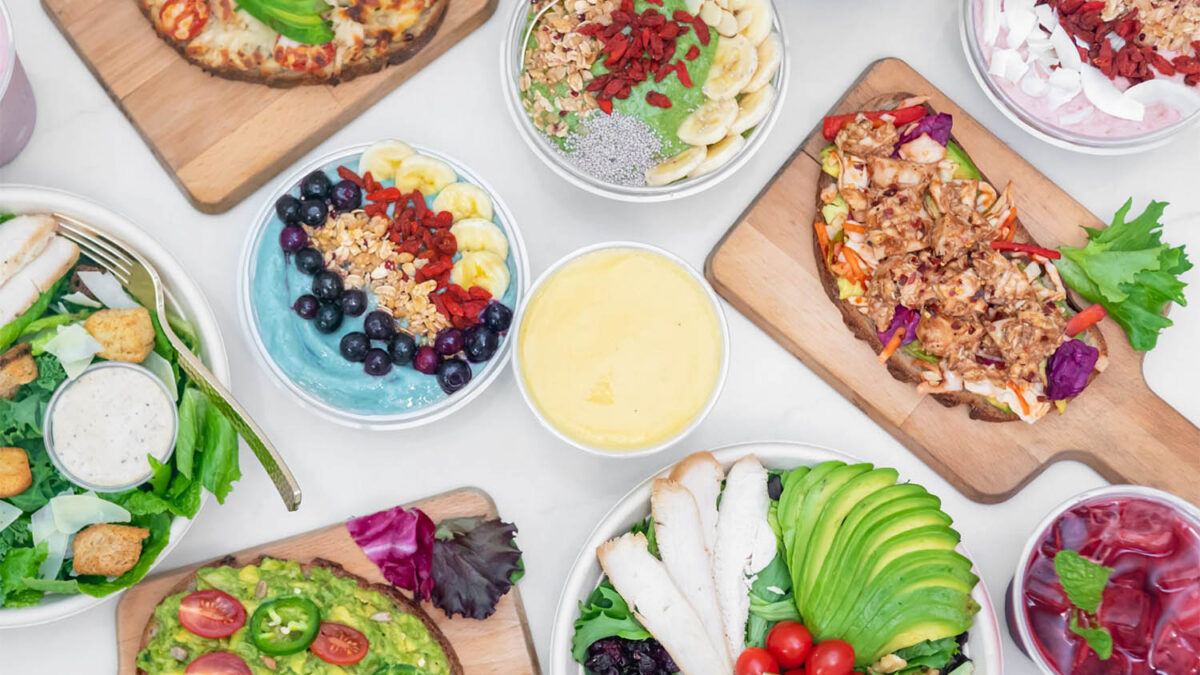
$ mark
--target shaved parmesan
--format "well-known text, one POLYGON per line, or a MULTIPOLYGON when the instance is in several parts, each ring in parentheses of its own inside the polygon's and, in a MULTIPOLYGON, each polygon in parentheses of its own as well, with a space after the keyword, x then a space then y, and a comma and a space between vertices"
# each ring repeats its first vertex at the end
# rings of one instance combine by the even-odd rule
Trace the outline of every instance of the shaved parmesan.
POLYGON ((81 292, 73 292, 63 296, 63 300, 72 304, 85 307, 94 308, 100 308, 103 306, 98 302, 85 294, 81 292))
POLYGON ((96 354, 103 350, 103 346, 85 330, 81 324, 76 323, 58 327, 56 335, 44 345, 44 350, 56 356, 64 368, 69 379, 73 379, 79 376, 91 363, 96 354))
POLYGON ((170 397, 173 402, 178 400, 178 391, 174 371, 170 363, 164 358, 156 352, 151 352, 141 365, 158 377, 166 386, 170 393, 170 397))
POLYGON ((47 547, 47 556, 40 566, 38 574, 39 578, 49 580, 56 579, 65 559, 68 546, 72 537, 67 534, 55 531, 46 541, 47 547))
POLYGON ((1087 99, 1098 109, 1112 116, 1133 121, 1141 121, 1145 115, 1145 106, 1133 98, 1124 96, 1108 78, 1098 69, 1092 66, 1084 66, 1080 72, 1082 88, 1087 99))
POLYGON ((92 271, 82 270, 78 272, 80 279, 100 302, 105 306, 111 309, 133 309, 141 306, 131 298, 115 277, 107 273, 92 271))
POLYGON ((1082 66, 1082 61, 1075 43, 1060 25, 1056 25, 1050 35, 1050 40, 1063 67, 1077 72, 1082 66))
POLYGON ((131 518, 130 512, 121 506, 102 499, 93 494, 89 494, 53 497, 48 504, 52 507, 55 526, 59 532, 71 534, 91 525, 99 523, 129 522, 131 518))
POLYGON ((4 501, 0 501, 0 533, 18 519, 24 511, 4 501))
POLYGON ((36 545, 46 541, 54 535, 59 533, 54 522, 53 510, 49 502, 31 515, 31 524, 30 531, 34 545, 36 545))

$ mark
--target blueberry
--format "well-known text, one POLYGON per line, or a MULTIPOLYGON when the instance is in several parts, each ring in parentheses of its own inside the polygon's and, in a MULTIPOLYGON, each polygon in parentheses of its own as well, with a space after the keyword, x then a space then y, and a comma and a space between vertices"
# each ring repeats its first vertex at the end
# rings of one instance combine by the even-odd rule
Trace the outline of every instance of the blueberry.
POLYGON ((307 275, 314 275, 325 269, 325 265, 323 255, 317 250, 308 246, 307 248, 301 248, 295 255, 295 264, 300 272, 307 275))
POLYGON ((305 177, 300 184, 300 193, 303 198, 323 201, 329 198, 331 187, 331 182, 327 175, 321 170, 316 170, 305 177))
POLYGON ((333 186, 330 196, 330 201, 335 210, 345 212, 350 211, 360 208, 362 201, 362 191, 356 184, 348 180, 343 180, 333 186))
POLYGON ((368 375, 377 376, 382 376, 387 374, 391 371, 393 366, 391 357, 385 349, 375 348, 367 352, 364 362, 364 370, 368 375))
POLYGON ((361 362, 365 360, 368 352, 371 348, 370 341, 364 333, 355 331, 348 333, 340 340, 339 350, 343 358, 351 362, 361 362))
POLYGON ((456 328, 446 328, 439 333, 436 338, 434 344, 434 348, 439 355, 446 356, 450 356, 457 353, 463 349, 463 335, 462 331, 456 328))
POLYGON ((288 225, 282 229, 279 239, 281 247, 285 252, 292 253, 296 252, 305 247, 308 242, 308 237, 306 232, 298 225, 288 225))
POLYGON ((499 348, 499 337, 497 333, 485 325, 480 324, 467 329, 464 334, 463 349, 469 361, 473 363, 479 363, 491 359, 499 348))
POLYGON ((301 219, 301 204, 298 199, 290 195, 285 194, 278 199, 275 204, 275 211, 280 220, 286 224, 297 224, 301 219))
POLYGON ((379 310, 368 313, 364 320, 364 329, 367 336, 373 340, 390 340, 395 330, 395 322, 393 318, 385 312, 379 310))
POLYGON ((314 320, 314 326, 319 332, 327 334, 335 332, 342 325, 343 315, 341 308, 337 304, 331 303, 322 303, 316 313, 314 320))
POLYGON ((301 218, 304 223, 312 227, 319 227, 325 224, 328 213, 328 208, 324 201, 312 199, 306 199, 301 202, 300 210, 301 212, 301 218))
POLYGON ((447 394, 452 394, 463 388, 470 382, 472 374, 469 365, 461 359, 453 358, 444 361, 438 366, 436 371, 438 383, 447 394))
POLYGON ((341 297, 342 308, 345 316, 356 317, 362 315, 366 308, 367 304, 367 298, 365 292, 359 289, 350 289, 345 291, 341 297))
POLYGON ((293 310, 302 318, 306 320, 311 320, 316 316, 319 306, 319 302, 314 295, 306 294, 299 297, 293 306, 293 310))
POLYGON ((337 300, 341 295, 343 291, 343 281, 340 275, 333 271, 325 270, 314 275, 312 285, 312 292, 318 300, 327 301, 337 300))
POLYGON ((480 319, 488 328, 497 333, 502 333, 508 330, 511 324, 513 316, 512 310, 498 301, 491 301, 480 315, 480 319))
POLYGON ((426 345, 418 348, 413 358, 413 364, 415 369, 424 374, 430 375, 436 372, 441 359, 432 346, 426 345))
POLYGON ((395 365, 404 365, 412 361, 417 349, 414 339, 408 334, 398 330, 389 343, 389 350, 392 360, 395 365))

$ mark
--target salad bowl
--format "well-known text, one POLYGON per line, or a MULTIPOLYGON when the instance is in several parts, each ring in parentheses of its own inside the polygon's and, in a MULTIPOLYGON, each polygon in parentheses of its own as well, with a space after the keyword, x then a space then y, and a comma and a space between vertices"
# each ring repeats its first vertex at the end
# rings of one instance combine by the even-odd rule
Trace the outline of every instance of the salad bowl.
MULTIPOLYGON (((650 512, 650 495, 655 479, 669 475, 672 467, 667 467, 646 479, 618 501, 586 539, 580 553, 567 577, 557 608, 552 630, 549 673, 553 675, 586 675, 586 670, 572 658, 572 639, 580 605, 593 591, 604 575, 596 555, 596 549, 600 544, 630 531, 631 527, 645 519, 650 512)), ((748 454, 756 455, 766 469, 791 469, 799 465, 811 465, 830 460, 840 460, 848 463, 860 461, 842 453, 810 444, 778 441, 736 443, 711 452, 714 458, 726 467, 748 454)), ((975 663, 975 672, 981 675, 999 675, 1004 672, 1001 633, 994 606, 985 585, 980 581, 970 595, 980 605, 963 651, 975 663)), ((970 558, 965 549, 960 543, 957 551, 970 558)))
MULTIPOLYGON (((230 370, 226 350, 217 321, 202 291, 167 250, 126 217, 80 196, 50 188, 22 185, 0 185, 0 210, 17 213, 26 212, 55 212, 84 221, 96 229, 125 241, 154 264, 162 277, 167 293, 168 304, 193 326, 201 344, 201 358, 223 385, 229 386, 230 370)), ((0 628, 26 627, 48 623, 88 610, 118 595, 120 591, 104 597, 94 597, 87 595, 49 595, 37 606, 13 609, 0 609, 0 628)), ((168 543, 159 554, 154 566, 170 553, 191 526, 192 519, 177 517, 171 523, 168 543)), ((208 493, 202 490, 201 509, 208 499, 208 493)))

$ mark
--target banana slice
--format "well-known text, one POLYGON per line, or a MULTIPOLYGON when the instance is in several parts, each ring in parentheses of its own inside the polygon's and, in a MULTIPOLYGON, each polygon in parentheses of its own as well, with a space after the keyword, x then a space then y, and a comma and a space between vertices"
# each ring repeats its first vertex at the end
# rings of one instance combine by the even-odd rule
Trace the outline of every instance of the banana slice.
POLYGON ((732 99, 749 83, 757 69, 757 52, 754 45, 743 35, 739 34, 732 37, 720 37, 710 69, 702 89, 704 94, 711 99, 732 99))
POLYGON ((508 255, 508 242, 502 230, 490 220, 482 218, 473 217, 458 221, 450 228, 450 232, 454 235, 457 242, 459 252, 490 252, 505 260, 508 255))
POLYGON ((766 0, 757 0, 750 5, 753 14, 748 24, 741 32, 753 45, 758 46, 772 31, 773 16, 770 3, 766 0))
POLYGON ((715 28, 721 22, 722 8, 713 0, 705 0, 699 12, 699 18, 709 25, 715 28))
POLYGON ((754 8, 750 7, 736 12, 736 19, 739 33, 745 29, 751 23, 755 13, 754 8))
POLYGON ((483 189, 476 185, 468 183, 459 182, 448 185, 436 196, 431 207, 435 212, 446 211, 450 212, 456 221, 468 218, 481 218, 490 222, 493 215, 493 208, 491 199, 483 189))
POLYGON ((399 165, 406 158, 415 154, 414 149, 401 141, 393 140, 386 140, 375 143, 366 149, 360 158, 357 169, 358 176, 362 176, 369 171, 374 179, 381 182, 394 179, 399 165))
POLYGON ((711 100, 710 98, 680 123, 677 133, 679 139, 690 145, 703 146, 715 143, 725 137, 738 114, 738 105, 735 99, 711 100))
POLYGON ((708 147, 704 161, 689 173, 690 178, 698 177, 709 173, 724 165, 740 152, 746 144, 746 139, 739 134, 731 134, 718 142, 708 147))
POLYGON ((736 13, 752 4, 751 0, 729 0, 727 9, 736 13))
POLYGON ((423 194, 432 195, 441 191, 457 181, 457 175, 451 166, 440 160, 424 155, 415 154, 403 159, 396 171, 395 184, 402 192, 410 192, 414 190, 420 190, 423 194))
POLYGON ((778 34, 772 33, 757 47, 758 66, 754 75, 741 93, 748 93, 759 90, 769 84, 781 64, 782 58, 782 47, 778 34))
POLYGON ((727 37, 731 37, 739 32, 738 20, 732 12, 723 10, 721 14, 721 19, 719 23, 716 27, 718 34, 727 37))
POLYGON ((484 288, 495 298, 502 298, 510 283, 510 275, 504 259, 491 251, 474 251, 464 253, 451 269, 450 282, 466 288, 477 286, 484 288))
POLYGON ((685 0, 685 8, 687 13, 693 16, 698 15, 703 5, 703 0, 685 0))
POLYGON ((681 179, 687 176, 704 161, 707 154, 706 148, 702 146, 694 146, 665 160, 657 165, 647 170, 645 175, 647 184, 651 186, 662 186, 681 179))
POLYGON ((739 102, 739 112, 731 127, 731 133, 740 134, 758 125, 767 115, 770 111, 774 102, 776 92, 772 84, 743 96, 739 102))

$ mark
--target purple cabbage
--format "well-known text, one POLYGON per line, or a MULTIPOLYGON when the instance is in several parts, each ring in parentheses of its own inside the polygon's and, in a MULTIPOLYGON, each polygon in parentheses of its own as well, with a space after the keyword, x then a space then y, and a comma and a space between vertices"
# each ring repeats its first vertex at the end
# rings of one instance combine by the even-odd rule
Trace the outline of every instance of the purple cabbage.
POLYGON ((924 135, 926 135, 943 146, 947 145, 950 138, 953 121, 952 115, 944 113, 924 117, 904 128, 894 150, 893 157, 897 157, 901 146, 924 135))
POLYGON ((350 520, 347 525, 350 535, 367 556, 379 567, 384 577, 394 585, 414 592, 419 598, 428 599, 432 593, 434 584, 432 569, 436 526, 429 516, 417 509, 407 510, 400 506, 384 511, 350 520))
POLYGON ((1083 391, 1099 357, 1099 350, 1077 339, 1063 343, 1049 358, 1046 365, 1047 387, 1047 397, 1052 400, 1063 400, 1076 396, 1083 391))
POLYGON ((882 344, 886 345, 892 338, 894 334, 902 325, 905 329, 905 333, 901 341, 901 347, 916 340, 916 327, 920 318, 920 313, 897 304, 891 324, 885 331, 878 332, 878 336, 882 344))

